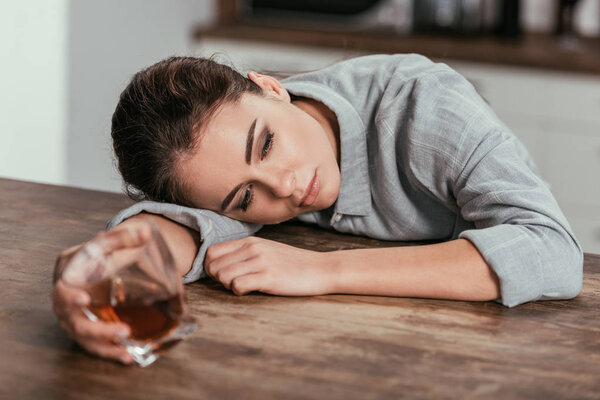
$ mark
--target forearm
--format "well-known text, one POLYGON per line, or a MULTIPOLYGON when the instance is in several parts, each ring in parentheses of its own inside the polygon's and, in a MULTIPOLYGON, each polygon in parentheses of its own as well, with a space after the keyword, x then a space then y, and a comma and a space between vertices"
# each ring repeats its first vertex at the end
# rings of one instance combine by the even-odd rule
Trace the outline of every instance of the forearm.
POLYGON ((164 217, 158 215, 147 213, 140 213, 122 222, 113 229, 121 228, 130 224, 134 224, 141 219, 151 219, 156 223, 172 254, 175 262, 176 267, 181 276, 185 275, 190 269, 197 254, 200 243, 200 235, 195 231, 164 217))
POLYGON ((360 294, 481 301, 492 300, 500 297, 500 288, 497 276, 488 265, 472 243, 465 239, 459 239, 453 241, 431 245, 405 247, 347 250, 328 253, 324 253, 326 264, 330 272, 332 293, 360 294))

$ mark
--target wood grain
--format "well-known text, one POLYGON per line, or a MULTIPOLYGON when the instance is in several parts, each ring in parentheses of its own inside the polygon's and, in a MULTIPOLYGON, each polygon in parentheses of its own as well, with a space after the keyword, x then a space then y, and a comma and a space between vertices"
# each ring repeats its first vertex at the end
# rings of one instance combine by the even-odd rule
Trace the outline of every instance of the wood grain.
MULTIPOLYGON (((498 399, 598 399, 600 388, 600 256, 586 254, 582 293, 574 300, 536 302, 509 309, 493 302, 467 302, 369 296, 335 295, 308 297, 281 297, 256 293, 237 297, 214 281, 199 281, 186 287, 189 306, 201 324, 197 332, 148 368, 127 367, 88 355, 63 334, 50 308, 51 272, 56 255, 63 249, 86 240, 103 228, 107 219, 131 202, 122 195, 0 179, 0 335, 2 354, 0 358, 0 399, 330 399, 456 399, 475 398, 498 399)), ((300 246, 323 250, 394 245, 365 238, 343 235, 300 224, 287 224, 263 229, 260 235, 300 246)))

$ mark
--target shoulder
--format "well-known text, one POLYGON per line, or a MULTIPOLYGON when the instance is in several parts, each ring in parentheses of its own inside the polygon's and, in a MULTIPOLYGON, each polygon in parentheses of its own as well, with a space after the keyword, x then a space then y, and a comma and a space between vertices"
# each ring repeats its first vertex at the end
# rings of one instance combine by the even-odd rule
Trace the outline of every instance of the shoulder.
POLYGON ((456 178, 476 149, 492 148, 512 137, 512 133, 498 118, 468 80, 445 64, 433 64, 429 67, 415 70, 409 75, 401 70, 391 79, 382 96, 376 118, 376 126, 384 133, 396 137, 395 148, 401 167, 421 182, 439 178, 456 178))
POLYGON ((426 74, 431 71, 446 68, 443 64, 437 64, 425 57, 417 54, 374 54, 347 59, 318 70, 297 74, 282 80, 282 84, 300 82, 310 82, 322 84, 339 90, 348 97, 352 98, 358 93, 368 92, 381 94, 392 81, 406 81, 420 75, 426 74))

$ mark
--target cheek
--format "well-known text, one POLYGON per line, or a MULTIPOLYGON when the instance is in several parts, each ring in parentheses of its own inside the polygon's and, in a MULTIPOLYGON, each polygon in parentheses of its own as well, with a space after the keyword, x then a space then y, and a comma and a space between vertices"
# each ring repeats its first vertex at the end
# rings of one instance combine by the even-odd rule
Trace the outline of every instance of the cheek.
POLYGON ((296 216, 295 211, 290 209, 288 201, 281 199, 270 198, 269 200, 263 202, 253 210, 254 218, 259 222, 270 224, 286 221, 296 216))
POLYGON ((254 200, 250 209, 245 213, 240 210, 237 210, 233 213, 227 214, 228 217, 241 221, 265 224, 274 224, 288 220, 296 216, 287 206, 283 201, 276 199, 265 199, 261 197, 254 200))

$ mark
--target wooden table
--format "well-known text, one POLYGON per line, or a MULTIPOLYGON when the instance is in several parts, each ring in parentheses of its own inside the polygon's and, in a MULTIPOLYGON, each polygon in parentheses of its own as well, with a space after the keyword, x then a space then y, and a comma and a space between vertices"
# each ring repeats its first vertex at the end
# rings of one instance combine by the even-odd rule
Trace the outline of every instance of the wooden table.
MULTIPOLYGON (((86 240, 104 227, 105 220, 130 202, 123 195, 0 179, 0 346, 0 399, 363 399, 386 398, 428 399, 471 398, 500 399, 600 399, 600 256, 586 254, 583 291, 575 300, 530 303, 509 309, 493 302, 465 302, 367 296, 335 295, 312 297, 280 297, 254 293, 239 298, 212 281, 202 281, 186 286, 191 310, 201 323, 197 332, 148 368, 128 367, 88 355, 63 334, 51 309, 51 272, 56 255, 64 248, 86 240)), ((341 235, 306 226, 290 224, 266 230, 261 235, 322 250, 391 244, 341 235)))

